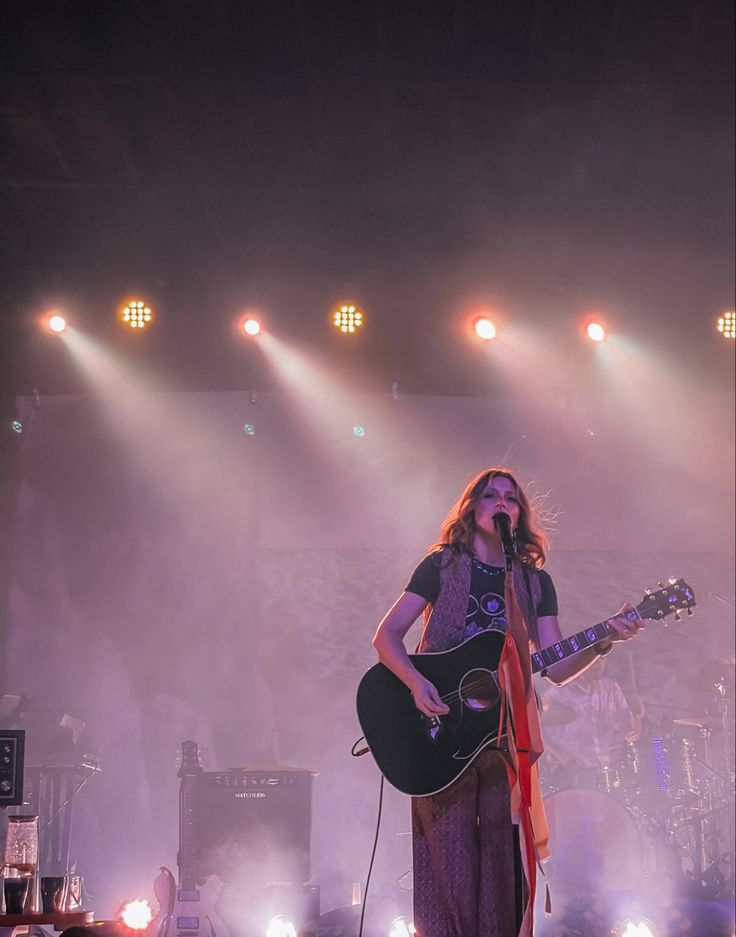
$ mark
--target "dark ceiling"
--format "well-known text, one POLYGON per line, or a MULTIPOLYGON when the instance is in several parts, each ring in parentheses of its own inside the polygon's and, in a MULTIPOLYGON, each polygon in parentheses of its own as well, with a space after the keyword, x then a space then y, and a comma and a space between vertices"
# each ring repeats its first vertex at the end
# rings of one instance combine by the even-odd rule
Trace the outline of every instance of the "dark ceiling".
POLYGON ((271 327, 311 350, 336 351, 324 319, 331 302, 352 295, 365 305, 370 321, 355 357, 377 383, 399 378, 409 390, 456 393, 478 390, 467 353, 456 340, 457 320, 469 301, 489 301, 532 324, 565 326, 593 304, 646 341, 665 328, 674 353, 685 351, 709 375, 721 368, 722 348, 708 331, 713 313, 733 302, 733 2, 716 0, 557 0, 197 0, 3 2, 0 13, 0 183, 4 391, 75 389, 75 372, 61 349, 36 335, 31 320, 47 303, 62 304, 82 328, 123 343, 110 321, 118 299, 135 289, 152 299, 160 314, 141 358, 193 388, 265 385, 270 379, 256 354, 235 344, 229 325, 237 310, 251 304, 265 310, 271 327))

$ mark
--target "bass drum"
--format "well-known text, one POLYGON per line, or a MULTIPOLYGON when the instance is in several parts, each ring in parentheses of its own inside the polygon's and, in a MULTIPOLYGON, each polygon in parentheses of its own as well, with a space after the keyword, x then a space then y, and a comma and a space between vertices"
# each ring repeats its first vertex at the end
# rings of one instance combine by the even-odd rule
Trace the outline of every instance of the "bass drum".
POLYGON ((556 888, 568 886, 587 887, 594 885, 613 890, 628 890, 640 885, 644 866, 644 849, 640 834, 629 811, 619 802, 609 795, 593 789, 579 788, 560 790, 547 796, 544 801, 550 830, 550 859, 544 866, 547 882, 556 888))

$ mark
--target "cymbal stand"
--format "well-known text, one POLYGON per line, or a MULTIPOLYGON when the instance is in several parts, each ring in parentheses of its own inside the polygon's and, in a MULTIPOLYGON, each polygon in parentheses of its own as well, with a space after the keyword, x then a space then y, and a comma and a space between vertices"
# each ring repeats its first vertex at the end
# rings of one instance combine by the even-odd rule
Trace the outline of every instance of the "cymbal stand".
POLYGON ((717 870, 716 876, 732 894, 734 890, 734 796, 731 758, 729 706, 726 694, 726 678, 722 677, 715 685, 716 695, 715 707, 721 717, 723 742, 722 765, 715 765, 712 743, 712 727, 703 725, 699 730, 703 741, 703 758, 695 756, 695 760, 706 772, 700 800, 700 811, 692 820, 700 874, 704 877, 709 870, 717 870), (727 878, 723 878, 719 868, 725 864, 729 865, 727 878), (725 830, 722 820, 725 812, 725 830), (724 850, 722 836, 726 839, 724 850))
POLYGON ((723 753, 723 763, 725 778, 724 792, 726 801, 727 815, 727 834, 729 870, 728 884, 732 894, 736 889, 736 876, 734 866, 734 857, 736 853, 736 832, 734 828, 736 821, 736 810, 734 802, 734 771, 732 763, 733 720, 729 713, 729 701, 727 691, 727 677, 724 673, 715 684, 715 688, 717 696, 717 704, 722 723, 723 753))

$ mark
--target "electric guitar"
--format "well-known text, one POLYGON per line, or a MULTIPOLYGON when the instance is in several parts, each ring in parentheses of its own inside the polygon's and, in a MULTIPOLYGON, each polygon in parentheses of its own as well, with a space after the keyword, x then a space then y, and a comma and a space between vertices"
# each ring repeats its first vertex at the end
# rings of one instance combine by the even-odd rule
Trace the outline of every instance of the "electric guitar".
POLYGON ((222 892, 222 882, 215 876, 210 877, 203 886, 195 885, 188 889, 177 887, 174 877, 169 869, 162 866, 154 883, 154 890, 159 906, 159 914, 153 930, 155 937, 229 937, 229 933, 219 917, 215 906, 222 892))
MULTIPOLYGON (((381 663, 376 664, 363 676, 357 691, 358 718, 368 745, 379 768, 387 780, 400 791, 415 796, 427 796, 443 790, 456 780, 484 748, 499 745, 498 735, 500 692, 497 672, 505 637, 501 631, 486 630, 471 637, 451 651, 410 655, 410 659, 419 672, 436 686, 440 696, 451 710, 447 715, 428 718, 417 709, 409 690, 400 679, 381 663)), ((659 620, 673 614, 678 621, 681 609, 691 615, 696 603, 693 590, 683 579, 673 580, 655 592, 647 591, 635 610, 641 619, 659 620)), ((604 621, 531 655, 531 669, 535 674, 614 634, 614 630, 604 621)))
POLYGON ((192 783, 202 771, 199 760, 198 747, 195 742, 187 741, 182 743, 181 764, 178 775, 181 780, 180 797, 180 835, 178 861, 179 881, 178 888, 173 873, 163 865, 154 883, 154 891, 159 907, 159 912, 150 930, 154 937, 229 937, 229 933, 219 916, 216 907, 222 891, 222 883, 217 876, 211 876, 203 884, 197 879, 196 842, 193 829, 191 801, 192 783))

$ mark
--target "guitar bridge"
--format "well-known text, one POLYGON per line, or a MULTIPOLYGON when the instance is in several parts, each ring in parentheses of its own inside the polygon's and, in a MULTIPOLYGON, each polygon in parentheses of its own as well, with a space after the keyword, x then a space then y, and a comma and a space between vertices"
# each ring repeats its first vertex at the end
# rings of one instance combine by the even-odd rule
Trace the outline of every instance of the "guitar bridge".
POLYGON ((432 741, 436 742, 444 731, 444 726, 440 717, 438 716, 434 716, 430 717, 424 717, 427 724, 427 733, 432 741))

